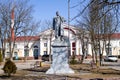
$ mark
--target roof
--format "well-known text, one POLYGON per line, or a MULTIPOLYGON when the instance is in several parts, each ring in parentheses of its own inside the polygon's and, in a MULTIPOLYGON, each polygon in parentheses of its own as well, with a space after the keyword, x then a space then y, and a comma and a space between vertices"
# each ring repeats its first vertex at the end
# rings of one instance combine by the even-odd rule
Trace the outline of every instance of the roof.
POLYGON ((104 34, 97 36, 99 37, 100 36, 102 38, 106 38, 106 40, 109 36, 111 40, 112 39, 120 39, 120 33, 113 33, 111 34, 104 34))
POLYGON ((69 30, 75 35, 76 35, 75 31, 72 29, 67 27, 63 28, 69 30))
POLYGON ((120 39, 120 33, 115 33, 111 35, 111 39, 120 39))
MULTIPOLYGON (((76 33, 74 29, 75 27, 76 29, 76 27, 69 25, 69 26, 68 28, 68 24, 62 24, 63 29, 66 30, 70 30, 68 31, 72 32, 72 34, 76 35, 76 33)), ((39 33, 40 37, 41 35, 44 36, 43 34, 48 35, 50 35, 51 31, 53 30, 52 27, 39 33)), ((53 32, 53 34, 54 34, 54 33, 53 32)))
POLYGON ((19 36, 15 38, 15 41, 18 41, 16 42, 21 41, 37 41, 41 38, 38 36, 19 36))

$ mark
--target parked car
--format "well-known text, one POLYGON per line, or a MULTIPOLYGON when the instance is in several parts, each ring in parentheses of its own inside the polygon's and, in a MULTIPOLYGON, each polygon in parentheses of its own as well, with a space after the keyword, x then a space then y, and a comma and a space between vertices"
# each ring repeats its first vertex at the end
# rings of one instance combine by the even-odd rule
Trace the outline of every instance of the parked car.
MULTIPOLYGON (((43 55, 42 58, 43 61, 49 61, 49 55, 43 55)), ((51 57, 52 59, 52 54, 51 57)))
POLYGON ((112 56, 106 56, 104 59, 104 61, 113 62, 117 62, 118 61, 118 57, 116 56, 110 55, 112 56))

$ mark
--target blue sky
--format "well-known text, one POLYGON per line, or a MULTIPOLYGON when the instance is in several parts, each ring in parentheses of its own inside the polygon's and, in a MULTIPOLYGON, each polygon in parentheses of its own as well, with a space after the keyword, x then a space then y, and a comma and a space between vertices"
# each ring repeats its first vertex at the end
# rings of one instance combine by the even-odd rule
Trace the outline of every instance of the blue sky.
MULTIPOLYGON (((39 20, 43 21, 48 20, 52 20, 52 19, 55 15, 56 11, 59 11, 59 14, 65 18, 67 21, 68 19, 68 0, 30 0, 30 4, 34 6, 34 11, 33 16, 35 20, 39 20)), ((78 12, 78 7, 71 9, 70 10, 70 17, 73 18, 78 12)), ((79 0, 71 0, 70 5, 73 6, 77 4, 79 0)), ((75 22, 70 22, 73 23, 75 22)))

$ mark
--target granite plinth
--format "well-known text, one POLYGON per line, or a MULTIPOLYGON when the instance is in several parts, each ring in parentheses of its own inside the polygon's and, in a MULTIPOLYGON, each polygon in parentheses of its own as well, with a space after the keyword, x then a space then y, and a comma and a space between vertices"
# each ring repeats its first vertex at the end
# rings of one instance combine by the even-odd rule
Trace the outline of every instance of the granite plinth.
POLYGON ((45 73, 48 74, 63 74, 70 73, 74 73, 74 71, 69 67, 68 60, 68 51, 69 43, 67 39, 62 40, 58 39, 56 39, 53 41, 52 48, 52 55, 53 53, 52 57, 53 59, 50 69, 45 73))

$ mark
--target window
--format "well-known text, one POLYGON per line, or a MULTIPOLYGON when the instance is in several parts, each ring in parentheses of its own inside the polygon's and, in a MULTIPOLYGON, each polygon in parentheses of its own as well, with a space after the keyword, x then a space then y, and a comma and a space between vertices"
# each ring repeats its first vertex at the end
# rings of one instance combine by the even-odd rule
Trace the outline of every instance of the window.
POLYGON ((109 42, 106 46, 106 51, 107 55, 112 55, 112 51, 111 44, 109 42))
POLYGON ((44 51, 44 55, 47 55, 47 51, 44 51))
POLYGON ((24 56, 29 56, 29 50, 28 49, 24 49, 24 56))
POLYGON ((10 52, 7 52, 5 56, 7 58, 11 57, 10 56, 10 52))
POLYGON ((34 48, 38 48, 37 44, 36 46, 35 44, 34 48))
POLYGON ((17 60, 18 60, 18 53, 16 52, 14 52, 14 59, 17 60))
POLYGON ((18 54, 17 52, 14 52, 14 55, 15 57, 19 55, 18 54))
POLYGON ((24 56, 29 56, 29 47, 28 46, 24 46, 24 56))
POLYGON ((44 43, 44 47, 47 47, 47 43, 44 43))
POLYGON ((15 43, 14 48, 17 48, 17 44, 16 45, 15 43))
POLYGON ((38 59, 39 54, 38 51, 38 46, 37 45, 35 46, 34 47, 33 53, 34 59, 38 59))
POLYGON ((7 45, 7 48, 9 48, 9 42, 7 45))

